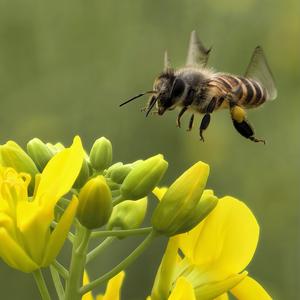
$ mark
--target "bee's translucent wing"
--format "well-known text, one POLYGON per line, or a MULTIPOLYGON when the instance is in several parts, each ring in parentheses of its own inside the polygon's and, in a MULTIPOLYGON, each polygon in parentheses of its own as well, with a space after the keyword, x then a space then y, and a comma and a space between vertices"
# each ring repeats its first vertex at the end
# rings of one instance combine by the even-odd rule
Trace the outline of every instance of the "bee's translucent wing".
POLYGON ((270 100, 274 100, 277 96, 277 91, 274 80, 273 76, 269 67, 262 48, 260 46, 256 47, 252 55, 250 62, 246 71, 245 76, 246 78, 253 79, 259 82, 266 89, 267 93, 267 99, 270 100))
POLYGON ((186 65, 189 66, 193 66, 204 67, 206 66, 211 49, 206 49, 198 37, 196 31, 192 31, 191 35, 190 40, 187 58, 186 65))

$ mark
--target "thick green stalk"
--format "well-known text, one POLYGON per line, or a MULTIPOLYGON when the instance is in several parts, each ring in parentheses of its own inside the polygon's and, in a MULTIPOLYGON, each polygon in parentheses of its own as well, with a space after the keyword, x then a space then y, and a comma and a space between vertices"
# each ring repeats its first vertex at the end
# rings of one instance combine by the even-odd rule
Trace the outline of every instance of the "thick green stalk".
POLYGON ((51 300, 48 289, 45 282, 43 275, 41 271, 41 269, 39 269, 35 271, 34 270, 33 275, 37 285, 42 299, 45 300, 51 300))
POLYGON ((99 278, 82 287, 80 290, 80 295, 82 296, 86 293, 94 289, 94 288, 107 281, 129 266, 131 264, 148 248, 154 239, 157 235, 157 233, 153 231, 151 231, 141 244, 127 257, 115 267, 111 270, 99 278))
POLYGON ((77 226, 77 228, 74 242, 73 247, 70 267, 69 272, 69 277, 66 282, 65 295, 65 300, 81 300, 80 292, 80 288, 82 284, 82 280, 83 276, 86 259, 86 255, 91 231, 82 226, 77 226))

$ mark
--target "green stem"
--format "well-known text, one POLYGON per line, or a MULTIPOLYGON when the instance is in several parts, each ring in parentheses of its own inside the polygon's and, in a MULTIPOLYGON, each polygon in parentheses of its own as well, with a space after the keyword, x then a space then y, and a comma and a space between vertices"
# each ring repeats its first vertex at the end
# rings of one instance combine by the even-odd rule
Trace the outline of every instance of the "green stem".
POLYGON ((151 231, 141 244, 127 257, 115 267, 111 270, 99 278, 82 287, 80 290, 80 295, 82 296, 86 293, 110 279, 126 268, 136 260, 150 245, 154 239, 157 235, 158 234, 153 231, 151 231))
POLYGON ((83 276, 86 259, 86 254, 89 240, 91 233, 91 231, 82 226, 77 226, 77 228, 74 242, 73 247, 70 267, 68 280, 66 281, 65 296, 65 300, 80 300, 81 298, 79 291, 82 284, 82 280, 83 276))
POLYGON ((63 300, 64 296, 64 291, 60 276, 58 272, 54 267, 50 265, 50 270, 54 285, 58 296, 59 300, 63 300))
POLYGON ((69 274, 68 270, 56 260, 54 260, 52 264, 52 268, 53 266, 59 274, 66 280, 68 278, 69 274))
POLYGON ((33 275, 39 290, 41 296, 43 300, 51 300, 48 289, 45 282, 43 275, 41 271, 41 269, 39 269, 35 271, 34 270, 33 275))
POLYGON ((142 235, 150 233, 152 231, 152 227, 144 227, 146 228, 142 228, 127 230, 117 230, 99 231, 94 232, 91 234, 91 238, 107 237, 112 236, 122 237, 126 237, 134 235, 142 235))
POLYGON ((86 263, 88 263, 101 253, 103 251, 110 245, 111 245, 114 240, 116 240, 116 237, 107 237, 106 239, 95 248, 88 253, 86 259, 86 263))

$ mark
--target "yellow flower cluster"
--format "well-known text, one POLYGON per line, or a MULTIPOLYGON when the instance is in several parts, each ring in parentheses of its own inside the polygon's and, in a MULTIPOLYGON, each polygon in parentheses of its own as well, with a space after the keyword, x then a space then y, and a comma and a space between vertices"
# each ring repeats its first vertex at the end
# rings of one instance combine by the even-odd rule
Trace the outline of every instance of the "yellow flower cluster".
MULTIPOLYGON (((65 291, 61 292, 62 288, 58 288, 59 298, 65 300, 94 300, 91 290, 103 282, 108 282, 106 292, 96 297, 97 300, 119 300, 126 267, 140 255, 157 235, 164 235, 170 239, 155 278, 151 294, 147 300, 211 300, 226 300, 231 295, 240 300, 267 300, 271 298, 261 285, 248 275, 246 268, 252 259, 256 249, 259 237, 259 226, 252 212, 243 202, 228 196, 218 199, 211 190, 205 189, 209 173, 209 166, 202 162, 197 162, 180 176, 167 188, 156 187, 169 166, 161 154, 129 164, 117 163, 112 165, 112 145, 107 139, 101 138, 96 141, 88 155, 84 150, 79 137, 75 137, 72 145, 68 149, 60 144, 46 144, 35 138, 27 144, 27 153, 15 143, 11 141, 0 147, 0 245, 0 257, 11 267, 28 273, 34 272, 37 277, 40 268, 47 267, 54 262, 68 235, 73 245, 70 270, 66 270, 63 266, 58 267, 59 274, 66 280, 65 291), (102 277, 90 282, 86 270, 86 263, 100 253, 103 245, 99 245, 88 253, 89 241, 94 236, 121 237, 143 233, 149 234, 144 241, 125 259, 102 277), (151 227, 140 228, 147 211, 147 195, 152 192, 159 201, 151 217, 151 227), (69 229, 76 218, 74 233, 69 229), (62 198, 69 193, 71 200, 62 198), (60 201, 64 202, 64 207, 59 206, 60 201)), ((49 299, 46 288, 41 280, 37 280, 45 299, 49 299)), ((54 283, 57 288, 60 277, 57 275, 54 283)))
POLYGON ((0 167, 0 244, 5 246, 0 246, 0 257, 9 265, 24 272, 32 272, 38 268, 48 266, 58 254, 63 244, 68 233, 74 217, 78 203, 78 199, 74 196, 68 207, 64 212, 54 230, 51 231, 50 226, 54 218, 54 208, 58 200, 69 191, 79 173, 82 164, 83 156, 83 149, 79 137, 76 137, 71 147, 62 151, 52 158, 41 174, 35 182, 35 191, 32 197, 28 196, 28 188, 31 178, 27 173, 19 173, 14 169, 10 167, 0 167))

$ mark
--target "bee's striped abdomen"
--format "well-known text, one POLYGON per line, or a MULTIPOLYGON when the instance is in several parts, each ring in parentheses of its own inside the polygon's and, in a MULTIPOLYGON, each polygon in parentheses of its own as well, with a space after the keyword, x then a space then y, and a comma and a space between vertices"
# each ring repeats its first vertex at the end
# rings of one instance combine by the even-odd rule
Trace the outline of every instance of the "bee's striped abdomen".
POLYGON ((227 74, 221 74, 214 77, 211 83, 216 86, 225 93, 232 93, 235 97, 238 104, 246 108, 250 108, 259 106, 266 101, 266 93, 265 89, 261 85, 261 84, 254 80, 238 76, 231 75, 227 74))

